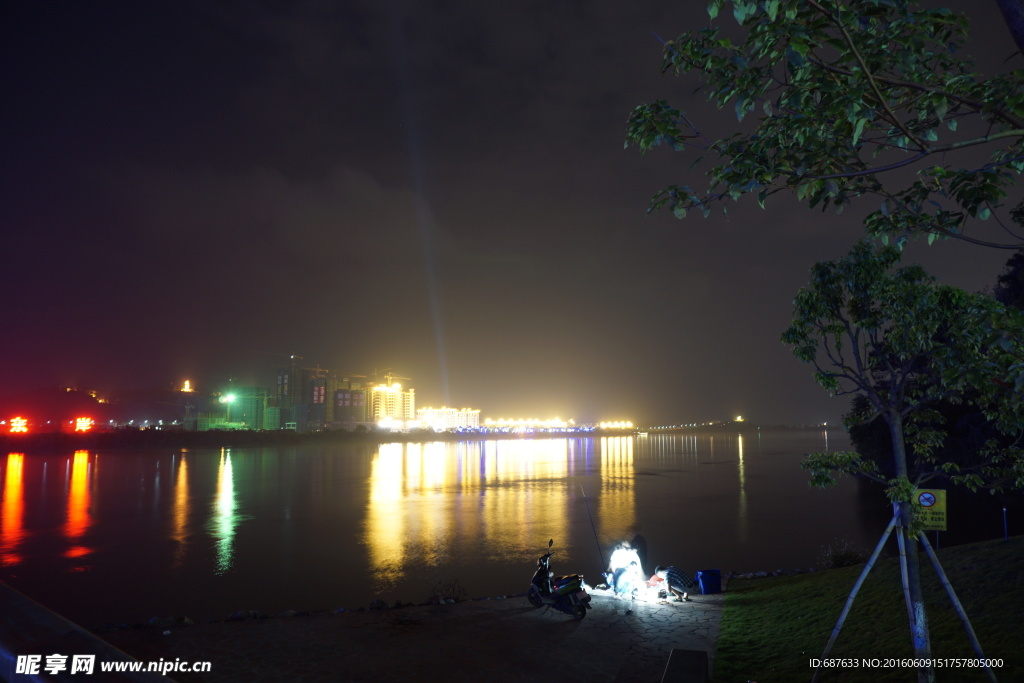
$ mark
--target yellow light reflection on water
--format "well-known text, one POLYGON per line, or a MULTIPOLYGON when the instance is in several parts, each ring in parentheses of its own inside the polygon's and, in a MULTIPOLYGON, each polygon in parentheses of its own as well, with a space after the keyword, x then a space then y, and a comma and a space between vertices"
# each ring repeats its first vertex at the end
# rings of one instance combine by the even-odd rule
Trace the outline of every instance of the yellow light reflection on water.
POLYGON ((212 507, 212 512, 208 527, 216 542, 215 574, 221 575, 230 570, 233 564, 233 542, 238 518, 230 450, 222 448, 218 467, 217 491, 212 507))
POLYGON ((379 587, 385 588, 400 581, 413 559, 429 566, 441 566, 455 537, 479 537, 484 555, 521 559, 524 548, 532 548, 563 531, 570 498, 565 481, 569 473, 567 440, 494 441, 451 444, 440 442, 424 444, 382 444, 371 462, 370 489, 363 536, 373 573, 379 580, 379 587))
POLYGON ((509 548, 537 547, 539 538, 555 537, 564 532, 564 524, 569 508, 569 496, 566 488, 544 484, 566 478, 568 471, 568 441, 564 439, 485 442, 488 447, 484 461, 487 467, 480 475, 477 486, 486 487, 486 494, 478 503, 483 524, 483 532, 488 553, 509 556, 509 548))
POLYGON ((407 498, 411 493, 414 504, 422 508, 422 513, 418 517, 419 527, 415 527, 421 548, 423 560, 430 566, 437 566, 443 561, 445 540, 449 537, 449 526, 452 522, 451 516, 442 513, 436 504, 444 492, 450 482, 455 483, 455 462, 452 458, 452 467, 448 467, 449 459, 446 452, 446 444, 438 442, 424 444, 408 444, 406 458, 410 466, 406 482, 407 498))
POLYGON ((0 508, 0 566, 11 566, 19 564, 23 558, 18 552, 18 548, 24 537, 23 520, 24 507, 23 500, 23 479, 24 453, 9 453, 7 459, 4 484, 2 508, 0 508))
POLYGON ((601 528, 618 538, 623 538, 627 530, 635 521, 634 454, 634 439, 630 437, 604 437, 600 439, 601 463, 601 489, 598 507, 601 528))
POLYGON ((175 478, 175 488, 173 508, 172 527, 171 537, 177 544, 174 554, 173 568, 179 568, 182 564, 187 550, 188 529, 187 525, 190 509, 188 482, 188 462, 183 452, 175 478))
POLYGON ((402 577, 404 562, 406 516, 403 509, 403 482, 405 475, 403 464, 403 445, 398 443, 381 445, 371 464, 370 490, 364 539, 369 549, 371 566, 380 575, 389 575, 394 581, 402 577))
POLYGON ((74 453, 72 464, 71 477, 68 493, 66 520, 64 531, 70 546, 65 553, 66 557, 80 557, 90 553, 92 549, 80 544, 80 539, 87 531, 91 523, 91 517, 89 511, 90 500, 89 481, 89 452, 85 450, 79 450, 74 453))

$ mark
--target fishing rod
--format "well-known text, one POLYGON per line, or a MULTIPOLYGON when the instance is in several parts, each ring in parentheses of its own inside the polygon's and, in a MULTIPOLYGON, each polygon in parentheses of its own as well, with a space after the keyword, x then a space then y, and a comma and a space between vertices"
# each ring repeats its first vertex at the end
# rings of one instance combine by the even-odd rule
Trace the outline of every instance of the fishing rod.
POLYGON ((583 485, 581 484, 580 486, 583 496, 594 534, 602 564, 602 568, 606 566, 603 557, 603 552, 602 552, 598 536, 589 507, 589 505, 583 485))

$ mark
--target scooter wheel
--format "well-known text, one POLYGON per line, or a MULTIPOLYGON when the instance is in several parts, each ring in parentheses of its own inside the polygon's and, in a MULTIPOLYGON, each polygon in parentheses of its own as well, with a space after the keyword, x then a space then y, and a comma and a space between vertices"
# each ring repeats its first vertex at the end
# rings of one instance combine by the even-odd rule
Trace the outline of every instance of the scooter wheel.
POLYGON ((527 598, 531 605, 537 608, 542 607, 544 603, 538 591, 535 587, 531 587, 527 594, 527 598))
POLYGON ((574 612, 572 616, 576 620, 582 620, 586 616, 587 610, 587 606, 585 603, 578 601, 574 601, 574 612))

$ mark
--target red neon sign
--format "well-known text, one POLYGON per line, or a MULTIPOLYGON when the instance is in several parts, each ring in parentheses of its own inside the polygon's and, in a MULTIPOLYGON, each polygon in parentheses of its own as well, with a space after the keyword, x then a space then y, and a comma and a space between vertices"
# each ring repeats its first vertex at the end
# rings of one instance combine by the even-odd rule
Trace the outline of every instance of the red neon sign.
POLYGON ((75 421, 75 432, 86 432, 90 430, 93 426, 94 422, 92 418, 84 417, 78 417, 75 421))
POLYGON ((10 433, 28 433, 28 422, 26 418, 20 417, 15 417, 10 420, 10 433))

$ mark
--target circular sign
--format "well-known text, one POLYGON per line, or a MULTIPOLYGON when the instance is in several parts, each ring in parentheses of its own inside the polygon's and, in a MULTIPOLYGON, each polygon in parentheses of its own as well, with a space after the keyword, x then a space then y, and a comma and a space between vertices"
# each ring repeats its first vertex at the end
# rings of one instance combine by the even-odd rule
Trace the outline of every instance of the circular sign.
POLYGON ((936 504, 936 499, 935 495, 929 492, 923 492, 919 494, 918 502, 924 507, 930 507, 936 504))

